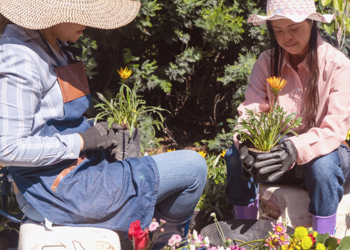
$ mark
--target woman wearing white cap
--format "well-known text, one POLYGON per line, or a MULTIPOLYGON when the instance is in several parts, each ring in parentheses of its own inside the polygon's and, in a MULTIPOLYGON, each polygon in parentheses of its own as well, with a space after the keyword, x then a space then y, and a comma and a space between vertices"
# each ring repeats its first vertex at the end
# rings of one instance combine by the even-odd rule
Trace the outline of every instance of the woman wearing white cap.
POLYGON ((278 104, 289 113, 297 112, 303 119, 303 126, 295 130, 300 136, 291 136, 284 140, 277 148, 269 153, 258 156, 256 162, 248 152, 247 147, 240 143, 235 134, 234 139, 235 145, 230 148, 225 156, 227 164, 228 178, 226 193, 230 201, 234 206, 235 219, 256 219, 258 207, 258 182, 252 178, 242 178, 247 175, 244 165, 253 166, 255 170, 261 174, 268 175, 268 181, 292 182, 297 183, 299 177, 304 177, 298 181, 304 182, 310 198, 309 211, 312 215, 313 228, 320 233, 333 233, 336 222, 336 211, 343 194, 344 177, 342 169, 348 167, 349 161, 345 161, 350 155, 346 147, 342 143, 350 126, 350 62, 345 55, 322 40, 317 28, 317 21, 329 23, 333 20, 334 15, 322 15, 316 12, 314 0, 267 0, 267 16, 251 15, 248 21, 258 25, 266 24, 270 33, 271 43, 271 49, 262 53, 259 57, 253 68, 245 96, 245 101, 237 108, 241 119, 247 117, 246 109, 268 112, 270 108, 269 104, 273 96, 267 79, 271 76, 281 77, 288 82, 279 93, 278 104))
POLYGON ((107 125, 105 121, 93 126, 82 115, 90 105, 91 98, 86 76, 82 62, 75 62, 68 51, 66 41, 76 42, 86 26, 104 29, 114 29, 130 23, 136 16, 140 7, 140 2, 125 0, 59 0, 55 1, 31 0, 0 0, 1 25, 0 56, 0 163, 7 167, 1 169, 0 181, 14 181, 18 188, 16 196, 21 209, 27 217, 35 221, 72 226, 93 226, 126 232, 131 222, 140 220, 142 229, 148 227, 153 218, 166 220, 165 232, 158 240, 154 249, 159 249, 165 245, 172 234, 186 235, 191 216, 204 187, 207 173, 206 163, 202 156, 193 151, 177 151, 150 157, 130 157, 123 161, 107 162, 104 149, 116 146, 114 134, 107 131, 107 125))

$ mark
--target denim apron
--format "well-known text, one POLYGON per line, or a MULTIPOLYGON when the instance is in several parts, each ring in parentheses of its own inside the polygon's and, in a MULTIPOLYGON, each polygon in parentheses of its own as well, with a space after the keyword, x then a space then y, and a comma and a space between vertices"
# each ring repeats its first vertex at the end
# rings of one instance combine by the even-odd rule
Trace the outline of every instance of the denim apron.
MULTIPOLYGON (((23 167, 11 166, 7 168, 19 190, 31 205, 35 208, 48 220, 57 225, 78 226, 92 226, 121 231, 127 231, 131 222, 139 219, 143 228, 148 227, 153 217, 159 183, 159 173, 155 162, 150 156, 140 158, 134 157, 112 163, 107 161, 103 151, 98 151, 88 155, 82 155, 79 159, 71 160, 65 160, 51 166, 23 167)), ((83 62, 79 62, 61 66, 52 50, 43 37, 42 39, 58 66, 55 70, 62 93, 64 104, 64 119, 50 119, 41 130, 40 136, 51 136, 57 133, 63 135, 86 131, 92 125, 82 115, 90 107, 91 97, 85 72, 83 62)))

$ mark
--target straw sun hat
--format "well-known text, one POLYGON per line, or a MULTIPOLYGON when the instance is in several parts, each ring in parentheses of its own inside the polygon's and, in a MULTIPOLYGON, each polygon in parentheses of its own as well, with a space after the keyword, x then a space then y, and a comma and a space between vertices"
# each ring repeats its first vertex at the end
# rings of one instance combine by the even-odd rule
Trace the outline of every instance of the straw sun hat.
POLYGON ((284 19, 288 18, 294 22, 301 22, 306 19, 310 19, 321 22, 330 23, 334 19, 334 15, 326 14, 322 15, 322 14, 316 12, 316 9, 314 0, 267 0, 267 6, 266 10, 267 16, 262 16, 254 14, 250 15, 248 19, 248 23, 252 23, 255 25, 259 25, 266 24, 266 20, 273 20, 284 19))
POLYGON ((86 26, 104 29, 114 29, 125 25, 131 22, 136 16, 140 8, 140 2, 128 0, 0 0, 0 13, 15 24, 30 29, 42 29, 51 27, 57 24, 66 22, 80 24, 86 26))

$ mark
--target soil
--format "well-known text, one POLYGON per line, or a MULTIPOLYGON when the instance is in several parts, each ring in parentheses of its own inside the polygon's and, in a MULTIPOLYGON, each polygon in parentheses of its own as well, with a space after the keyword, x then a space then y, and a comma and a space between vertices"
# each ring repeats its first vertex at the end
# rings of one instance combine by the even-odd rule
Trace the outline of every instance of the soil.
POLYGON ((262 153, 268 153, 271 151, 267 151, 257 150, 259 149, 249 147, 248 150, 259 154, 262 153))

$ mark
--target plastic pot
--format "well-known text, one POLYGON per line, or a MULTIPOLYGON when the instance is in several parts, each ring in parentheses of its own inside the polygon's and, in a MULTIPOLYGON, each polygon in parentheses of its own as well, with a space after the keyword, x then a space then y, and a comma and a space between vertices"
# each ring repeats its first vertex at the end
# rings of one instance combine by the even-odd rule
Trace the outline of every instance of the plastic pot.
POLYGON ((116 130, 114 140, 118 141, 117 142, 117 147, 111 149, 106 153, 106 157, 108 161, 112 162, 120 160, 125 160, 126 158, 133 157, 142 157, 141 151, 141 147, 140 134, 138 129, 134 128, 133 132, 131 137, 129 137, 129 130, 116 130))

